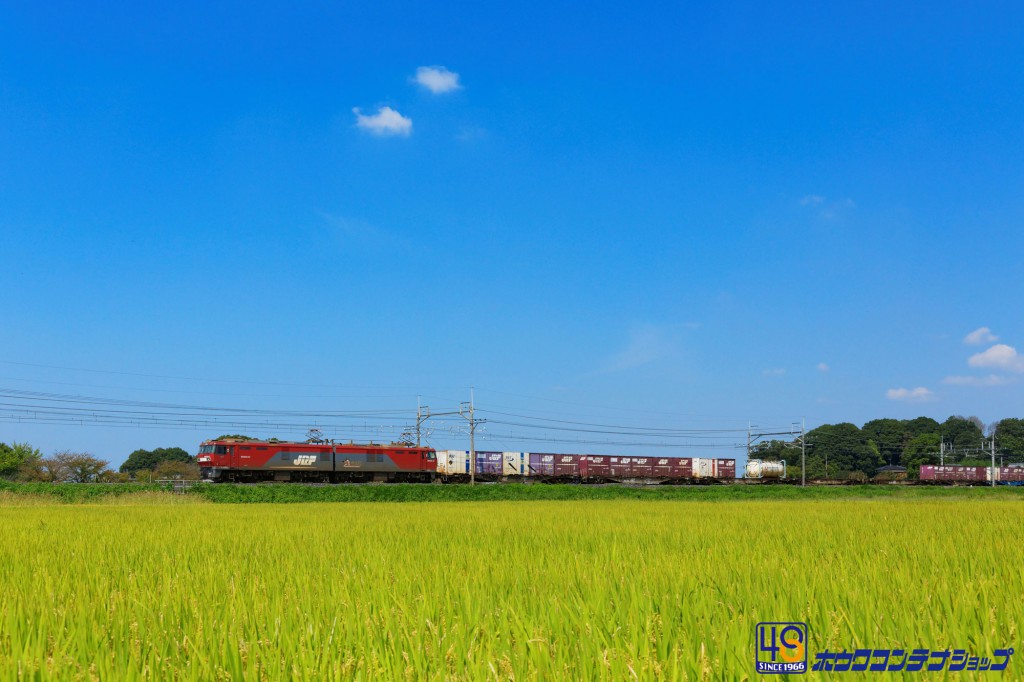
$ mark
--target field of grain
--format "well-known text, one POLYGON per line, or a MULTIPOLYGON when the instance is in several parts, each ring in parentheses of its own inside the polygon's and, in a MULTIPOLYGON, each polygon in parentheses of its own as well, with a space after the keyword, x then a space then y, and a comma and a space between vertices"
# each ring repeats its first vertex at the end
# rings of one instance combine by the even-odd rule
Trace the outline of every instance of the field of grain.
MULTIPOLYGON (((1024 623, 1024 506, 1019 499, 957 499, 745 501, 579 501, 380 503, 264 505, 167 504, 157 501, 103 505, 0 505, 0 679, 198 680, 491 679, 539 680, 754 679, 753 624, 767 620, 800 620, 810 624, 810 649, 868 647, 966 648, 982 654, 1019 643, 1024 623)), ((1024 676, 1022 661, 1012 660, 1009 676, 1024 676)), ((906 679, 937 679, 933 674, 906 674, 906 679)))

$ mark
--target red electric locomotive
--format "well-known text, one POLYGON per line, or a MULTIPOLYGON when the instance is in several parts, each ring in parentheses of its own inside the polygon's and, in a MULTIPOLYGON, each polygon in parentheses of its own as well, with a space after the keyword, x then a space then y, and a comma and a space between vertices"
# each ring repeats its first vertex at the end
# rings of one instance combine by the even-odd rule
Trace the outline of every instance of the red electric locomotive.
POLYGON ((335 482, 429 482, 434 479, 437 465, 435 451, 431 448, 410 446, 402 444, 352 444, 240 440, 206 440, 200 447, 198 461, 203 478, 210 481, 235 481, 248 482, 271 481, 335 482))

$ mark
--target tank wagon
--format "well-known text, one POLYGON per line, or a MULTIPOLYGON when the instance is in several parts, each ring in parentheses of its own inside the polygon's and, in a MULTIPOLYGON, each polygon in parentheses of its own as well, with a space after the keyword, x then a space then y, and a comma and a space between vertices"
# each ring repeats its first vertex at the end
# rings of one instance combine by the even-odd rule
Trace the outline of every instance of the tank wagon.
MULTIPOLYGON (((730 481, 736 478, 736 463, 734 459, 703 458, 647 457, 525 452, 500 452, 476 451, 476 479, 486 481, 511 480, 533 480, 549 482, 573 482, 594 483, 619 482, 672 483, 730 481)), ((437 474, 444 482, 460 482, 470 479, 470 452, 465 450, 443 450, 437 452, 437 474)))
POLYGON ((204 480, 250 482, 273 481, 326 482, 431 482, 435 477, 437 466, 434 449, 424 447, 413 447, 402 444, 353 444, 241 440, 209 440, 201 444, 197 460, 204 480))
POLYGON ((772 480, 776 480, 785 479, 787 473, 785 461, 773 461, 757 459, 749 459, 745 466, 745 478, 749 479, 772 480))

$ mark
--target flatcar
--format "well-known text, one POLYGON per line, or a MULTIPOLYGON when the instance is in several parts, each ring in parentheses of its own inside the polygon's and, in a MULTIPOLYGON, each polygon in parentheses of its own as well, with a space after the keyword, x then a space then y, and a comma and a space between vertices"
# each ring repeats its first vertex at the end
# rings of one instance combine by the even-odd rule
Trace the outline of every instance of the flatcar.
POLYGON ((197 459, 203 480, 249 482, 283 481, 318 482, 432 482, 438 466, 433 448, 409 446, 404 444, 342 444, 327 442, 292 442, 224 439, 204 441, 201 445, 197 459))

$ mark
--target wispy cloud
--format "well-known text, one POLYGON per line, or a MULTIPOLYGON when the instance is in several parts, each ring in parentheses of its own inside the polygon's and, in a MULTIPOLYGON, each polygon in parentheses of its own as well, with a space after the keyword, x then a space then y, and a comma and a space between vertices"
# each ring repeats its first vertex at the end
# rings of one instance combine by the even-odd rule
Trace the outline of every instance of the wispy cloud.
POLYGON ((352 109, 356 117, 356 126, 374 135, 383 137, 390 136, 401 136, 408 137, 412 131, 412 120, 388 106, 379 107, 376 114, 362 114, 358 107, 352 109))
POLYGON ((805 196, 798 200, 799 205, 805 209, 814 211, 818 218, 825 220, 835 220, 856 207, 856 203, 851 198, 831 199, 825 196, 814 194, 810 194, 805 196))
POLYGON ((1019 355, 1014 347, 1004 344, 996 344, 984 351, 973 355, 968 360, 968 365, 972 367, 987 368, 994 368, 1018 372, 1024 372, 1024 358, 1019 355))
POLYGON ((645 325, 630 331, 629 340, 625 348, 612 356, 601 370, 604 373, 618 372, 635 368, 645 365, 662 358, 674 351, 676 344, 662 329, 652 325, 645 325))
POLYGON ((594 374, 606 374, 635 369, 678 354, 683 337, 686 332, 700 327, 699 323, 687 323, 664 325, 645 324, 636 326, 630 330, 628 340, 624 348, 610 356, 594 374))
POLYGON ((434 94, 442 94, 461 89, 461 85, 459 82, 459 74, 451 71, 443 66, 422 66, 417 68, 416 75, 411 79, 434 94))
POLYGON ((972 345, 980 345, 988 343, 992 343, 1000 339, 998 336, 994 335, 988 327, 981 327, 966 335, 963 341, 965 344, 972 345))
POLYGON ((891 400, 910 402, 927 402, 935 399, 934 393, 926 387, 917 387, 912 389, 902 388, 889 389, 886 393, 886 397, 891 400))
POLYGON ((986 376, 948 376, 943 381, 944 384, 959 386, 986 387, 999 386, 1014 383, 1015 379, 1011 377, 1002 376, 994 374, 986 376))
POLYGON ((363 220, 353 219, 324 212, 320 212, 320 216, 327 227, 330 240, 336 242, 345 249, 353 246, 387 248, 407 246, 407 242, 401 237, 393 232, 363 220))
POLYGON ((827 363, 821 362, 816 365, 816 369, 820 372, 829 372, 831 368, 827 363))
POLYGON ((769 368, 762 371, 762 375, 768 377, 780 377, 786 374, 786 368, 769 368))

